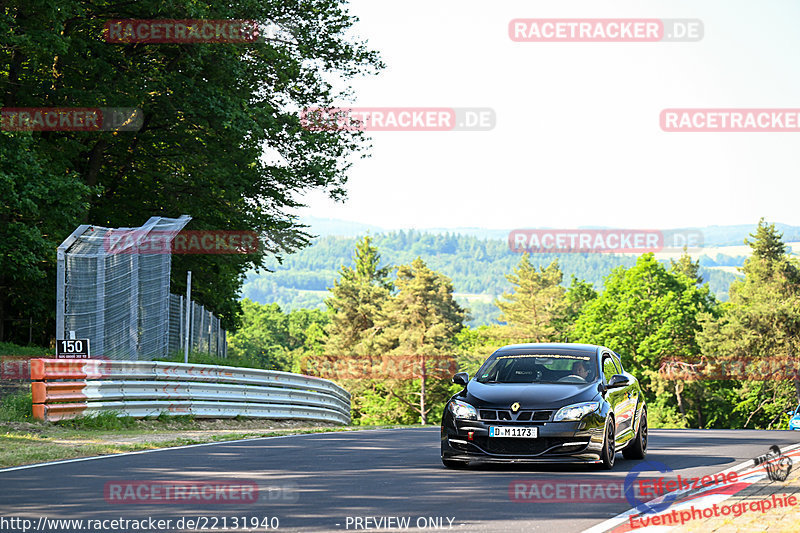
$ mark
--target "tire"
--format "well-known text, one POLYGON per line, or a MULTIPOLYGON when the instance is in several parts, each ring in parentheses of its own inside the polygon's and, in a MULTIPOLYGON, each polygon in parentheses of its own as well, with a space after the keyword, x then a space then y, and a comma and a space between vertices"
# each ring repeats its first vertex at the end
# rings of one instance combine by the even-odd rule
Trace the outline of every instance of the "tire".
POLYGON ((463 461, 454 460, 442 458, 442 462, 445 467, 452 469, 462 469, 467 467, 467 463, 463 461))
POLYGON ((643 459, 646 457, 648 440, 648 426, 646 409, 643 408, 641 416, 639 429, 636 437, 630 444, 623 448, 622 453, 625 458, 631 460, 643 459))
POLYGON ((615 447, 615 427, 613 418, 611 416, 606 423, 604 441, 601 453, 601 468, 604 470, 611 470, 614 466, 616 450, 615 447))

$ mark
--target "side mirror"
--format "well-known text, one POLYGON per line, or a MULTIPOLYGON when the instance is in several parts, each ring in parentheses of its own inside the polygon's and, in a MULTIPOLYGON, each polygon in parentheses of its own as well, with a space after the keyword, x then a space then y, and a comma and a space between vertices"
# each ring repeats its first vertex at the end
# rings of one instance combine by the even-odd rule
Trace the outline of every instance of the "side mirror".
POLYGON ((608 383, 606 387, 608 389, 619 388, 624 387, 630 385, 630 381, 625 375, 617 374, 612 376, 608 383))
POLYGON ((459 372, 454 375, 451 382, 462 386, 466 386, 469 380, 469 375, 465 372, 459 372))

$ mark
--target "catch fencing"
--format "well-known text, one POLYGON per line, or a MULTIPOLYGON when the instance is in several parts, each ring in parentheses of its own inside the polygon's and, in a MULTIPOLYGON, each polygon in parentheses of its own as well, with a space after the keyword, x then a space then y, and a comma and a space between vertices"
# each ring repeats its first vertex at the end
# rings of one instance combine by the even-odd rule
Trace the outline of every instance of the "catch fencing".
POLYGON ((135 249, 137 242, 115 241, 115 235, 134 235, 140 241, 147 240, 151 234, 161 239, 175 237, 192 218, 185 215, 178 218, 152 217, 140 228, 108 228, 81 224, 57 249, 57 302, 56 339, 88 338, 93 356, 111 360, 151 360, 165 357, 184 348, 185 337, 189 334, 191 350, 226 356, 226 335, 215 316, 193 301, 190 307, 190 331, 186 332, 186 305, 183 297, 170 294, 171 253, 142 253, 135 249))
MULTIPOLYGON (((191 313, 190 319, 189 346, 190 351, 206 353, 220 357, 227 357, 227 332, 221 326, 220 320, 202 305, 192 302, 189 312, 191 313)), ((186 333, 186 301, 185 296, 170 294, 169 301, 169 321, 168 352, 173 353, 184 350, 186 333)))
POLYGON ((278 371, 206 365, 144 361, 79 360, 32 359, 31 368, 34 419, 53 421, 107 412, 140 418, 168 413, 174 415, 193 415, 199 418, 231 418, 235 417, 324 421, 345 424, 350 423, 350 394, 334 382, 324 379, 278 371))

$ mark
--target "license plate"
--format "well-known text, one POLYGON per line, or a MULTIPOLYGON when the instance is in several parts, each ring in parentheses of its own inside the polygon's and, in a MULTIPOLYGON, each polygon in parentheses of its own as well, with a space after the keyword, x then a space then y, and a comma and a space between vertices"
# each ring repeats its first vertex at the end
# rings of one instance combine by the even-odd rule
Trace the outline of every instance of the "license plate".
POLYGON ((494 426, 490 426, 489 431, 489 437, 518 438, 538 438, 538 427, 512 427, 502 426, 498 427, 494 426))

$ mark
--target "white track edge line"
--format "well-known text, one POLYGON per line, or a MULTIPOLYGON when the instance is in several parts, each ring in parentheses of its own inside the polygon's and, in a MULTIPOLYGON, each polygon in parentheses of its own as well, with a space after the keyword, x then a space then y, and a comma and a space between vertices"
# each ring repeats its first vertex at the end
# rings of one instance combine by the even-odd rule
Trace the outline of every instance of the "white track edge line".
MULTIPOLYGON (((581 533, 602 533, 615 526, 624 522, 627 517, 633 514, 634 508, 632 508, 587 529, 586 529, 581 533)), ((723 471, 712 474, 712 476, 742 469, 752 464, 752 459, 733 466, 723 471)), ((800 443, 798 443, 782 449, 781 452, 788 451, 792 451, 800 447, 800 443)), ((667 495, 665 494, 649 501, 651 501, 667 495)), ((677 490, 672 492, 678 492, 677 490)))

